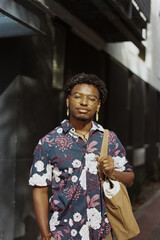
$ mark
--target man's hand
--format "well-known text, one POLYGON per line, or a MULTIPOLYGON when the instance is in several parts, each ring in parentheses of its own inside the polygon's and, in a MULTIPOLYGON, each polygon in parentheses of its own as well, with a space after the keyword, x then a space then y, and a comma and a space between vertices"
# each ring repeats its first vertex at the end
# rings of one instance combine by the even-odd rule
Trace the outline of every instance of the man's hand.
POLYGON ((51 233, 48 233, 46 237, 42 237, 42 240, 50 240, 51 238, 51 233))
POLYGON ((127 187, 128 187, 132 186, 134 178, 134 173, 132 171, 128 172, 119 172, 114 170, 114 160, 110 155, 99 158, 101 157, 97 156, 96 155, 100 170, 100 179, 101 180, 105 179, 104 178, 103 174, 101 174, 102 173, 103 173, 113 180, 116 180, 121 182, 127 187))
POLYGON ((101 170, 105 175, 109 176, 113 173, 114 169, 114 159, 109 155, 99 158, 101 157, 97 156, 97 161, 98 159, 99 166, 101 170))

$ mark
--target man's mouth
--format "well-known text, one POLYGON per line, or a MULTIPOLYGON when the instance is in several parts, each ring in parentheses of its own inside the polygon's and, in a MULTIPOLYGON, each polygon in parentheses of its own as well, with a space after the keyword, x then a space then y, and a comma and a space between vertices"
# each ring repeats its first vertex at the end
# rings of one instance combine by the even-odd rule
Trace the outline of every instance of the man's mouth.
POLYGON ((90 111, 87 109, 79 108, 78 111, 80 113, 88 113, 90 111))

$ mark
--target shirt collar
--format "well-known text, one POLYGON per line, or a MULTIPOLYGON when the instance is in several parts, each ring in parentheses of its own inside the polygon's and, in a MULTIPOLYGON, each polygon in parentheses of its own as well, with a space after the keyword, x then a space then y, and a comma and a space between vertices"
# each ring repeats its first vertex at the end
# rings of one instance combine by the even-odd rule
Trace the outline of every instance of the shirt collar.
POLYGON ((99 124, 93 121, 92 122, 92 126, 91 130, 92 132, 97 131, 99 131, 104 132, 104 128, 99 124))
MULTIPOLYGON (((66 119, 62 121, 61 124, 62 127, 65 133, 66 133, 73 128, 69 122, 69 120, 66 120, 66 119)), ((99 124, 93 121, 92 120, 92 124, 91 131, 92 133, 96 131, 99 131, 104 132, 104 128, 99 124)))

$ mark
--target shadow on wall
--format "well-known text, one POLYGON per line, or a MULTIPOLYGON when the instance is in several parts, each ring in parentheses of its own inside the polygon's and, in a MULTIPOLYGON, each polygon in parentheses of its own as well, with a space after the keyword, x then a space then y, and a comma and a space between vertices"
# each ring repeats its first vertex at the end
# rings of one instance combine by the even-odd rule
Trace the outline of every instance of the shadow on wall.
POLYGON ((15 240, 38 240, 39 238, 39 229, 35 219, 31 216, 27 216, 24 218, 25 228, 25 235, 14 239, 15 240))

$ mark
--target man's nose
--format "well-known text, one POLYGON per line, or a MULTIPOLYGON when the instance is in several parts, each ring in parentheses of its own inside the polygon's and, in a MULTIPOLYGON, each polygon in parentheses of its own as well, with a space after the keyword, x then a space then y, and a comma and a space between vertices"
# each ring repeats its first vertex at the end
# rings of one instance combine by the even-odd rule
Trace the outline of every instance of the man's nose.
POLYGON ((88 98, 85 96, 84 95, 81 99, 81 104, 84 105, 88 105, 88 98))

